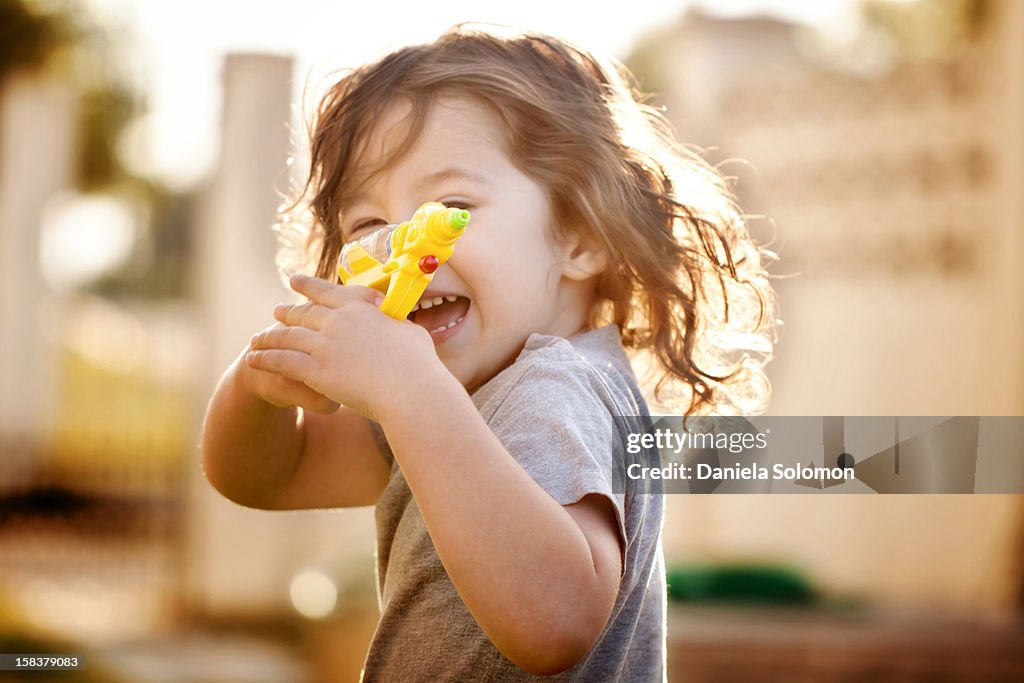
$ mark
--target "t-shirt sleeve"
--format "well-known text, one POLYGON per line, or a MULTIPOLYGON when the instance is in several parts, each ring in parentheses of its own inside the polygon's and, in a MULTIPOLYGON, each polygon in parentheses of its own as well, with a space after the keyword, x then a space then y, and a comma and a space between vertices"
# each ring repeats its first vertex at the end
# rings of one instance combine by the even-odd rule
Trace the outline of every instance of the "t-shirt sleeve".
POLYGON ((511 389, 490 421, 489 426, 508 451, 539 485, 561 505, 574 504, 589 494, 598 494, 609 500, 614 508, 623 554, 628 540, 625 525, 625 495, 613 491, 613 442, 614 428, 612 410, 605 398, 607 387, 594 367, 583 361, 562 361, 533 364, 511 389))

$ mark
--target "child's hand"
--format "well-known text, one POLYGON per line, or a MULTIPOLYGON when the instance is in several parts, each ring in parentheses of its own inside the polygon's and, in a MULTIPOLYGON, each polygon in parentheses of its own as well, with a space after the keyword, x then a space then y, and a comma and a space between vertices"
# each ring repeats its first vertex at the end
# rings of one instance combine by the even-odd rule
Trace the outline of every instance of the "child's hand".
POLYGON ((304 385, 318 394, 373 418, 378 408, 401 391, 411 378, 431 374, 425 371, 443 367, 435 352, 429 333, 420 326, 395 320, 377 309, 383 297, 379 292, 365 287, 336 285, 320 279, 297 275, 291 278, 291 288, 310 299, 309 303, 294 305, 281 304, 274 308, 274 316, 285 326, 270 328, 253 338, 246 362, 252 368, 271 372, 304 385))
MULTIPOLYGON (((244 385, 252 392, 271 405, 281 408, 298 407, 308 411, 326 414, 334 413, 340 407, 338 403, 315 391, 303 383, 277 373, 257 368, 246 362, 242 362, 240 369, 243 374, 244 385)), ((250 339, 250 351, 255 340, 261 335, 276 329, 285 328, 280 322, 261 332, 250 339)))

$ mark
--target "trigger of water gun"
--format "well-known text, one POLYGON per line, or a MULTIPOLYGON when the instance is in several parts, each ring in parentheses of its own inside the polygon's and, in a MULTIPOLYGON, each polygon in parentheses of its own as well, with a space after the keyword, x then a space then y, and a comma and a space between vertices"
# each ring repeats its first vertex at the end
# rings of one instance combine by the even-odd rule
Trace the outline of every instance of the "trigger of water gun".
POLYGON ((423 294, 431 278, 411 273, 400 269, 391 276, 389 286, 381 306, 381 311, 394 318, 401 320, 406 318, 423 294))

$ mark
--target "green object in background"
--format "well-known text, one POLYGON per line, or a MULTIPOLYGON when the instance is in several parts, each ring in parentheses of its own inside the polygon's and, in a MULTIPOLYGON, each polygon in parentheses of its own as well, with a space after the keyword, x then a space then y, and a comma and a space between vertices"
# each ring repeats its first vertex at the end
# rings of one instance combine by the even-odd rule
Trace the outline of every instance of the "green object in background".
POLYGON ((795 569, 779 565, 759 564, 695 564, 675 566, 667 571, 668 595, 671 601, 698 603, 731 603, 781 605, 807 605, 818 601, 817 593, 803 574, 795 569))

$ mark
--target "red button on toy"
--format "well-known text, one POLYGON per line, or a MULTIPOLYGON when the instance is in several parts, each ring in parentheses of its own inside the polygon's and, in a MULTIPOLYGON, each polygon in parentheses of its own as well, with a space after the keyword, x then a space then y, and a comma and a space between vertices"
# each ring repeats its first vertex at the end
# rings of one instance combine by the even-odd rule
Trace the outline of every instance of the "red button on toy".
POLYGON ((430 274, 436 271, 439 266, 439 261, 437 257, 433 255, 426 255, 419 260, 418 265, 421 271, 426 274, 430 274))

